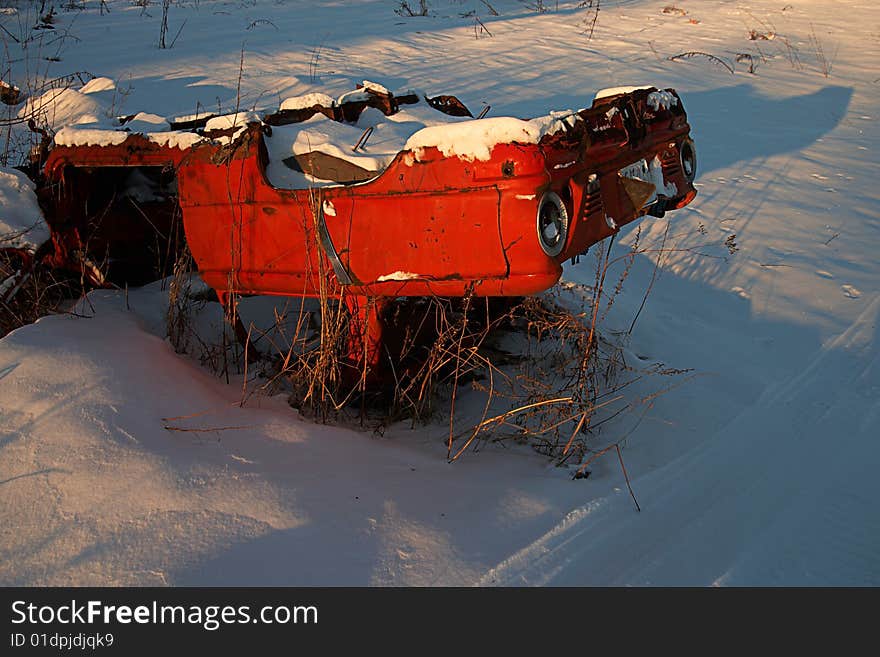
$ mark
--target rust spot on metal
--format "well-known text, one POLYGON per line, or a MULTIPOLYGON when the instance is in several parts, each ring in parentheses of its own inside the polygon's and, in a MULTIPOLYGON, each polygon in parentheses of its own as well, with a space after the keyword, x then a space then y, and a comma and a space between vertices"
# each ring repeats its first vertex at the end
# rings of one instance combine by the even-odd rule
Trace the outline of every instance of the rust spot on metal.
POLYGON ((427 99, 427 102, 435 109, 451 116, 462 117, 474 117, 468 109, 457 97, 449 95, 440 95, 427 99))
MULTIPOLYGON (((234 135, 234 129, 212 132, 190 148, 167 147, 134 133, 115 146, 56 147, 46 154, 39 196, 52 231, 52 263, 73 268, 85 266, 78 255, 92 249, 96 263, 106 256, 105 248, 127 255, 146 254, 147 230, 183 225, 187 242, 206 283, 228 293, 318 296, 323 289, 336 296, 345 282, 351 295, 462 296, 476 284, 482 296, 525 296, 543 291, 559 280, 562 262, 612 233, 605 214, 622 227, 645 213, 641 205, 650 199, 651 180, 618 183, 619 172, 640 161, 660 157, 665 182, 675 186, 674 198, 662 198, 666 211, 687 205, 697 192, 680 167, 680 147, 690 136, 682 105, 648 112, 648 90, 611 98, 580 112, 566 129, 545 136, 539 144, 497 143, 486 161, 468 162, 428 146, 418 160, 403 151, 382 172, 356 170, 317 152, 292 158, 295 166, 322 179, 333 169, 345 180, 321 189, 278 189, 267 178, 269 126, 300 122, 320 113, 334 120, 355 120, 367 106, 392 115, 400 105, 419 101, 415 95, 397 97, 368 87, 343 104, 277 112, 247 126, 231 144, 221 144, 209 138, 234 135), (559 194, 571 217, 564 249, 556 258, 546 255, 536 230, 536 212, 547 192, 559 194), (124 167, 147 169, 158 180, 167 172, 176 182, 157 207, 123 205, 118 199, 128 199, 124 167), (404 281, 362 284, 398 272, 418 272, 418 277, 404 281), (228 247, 233 234, 237 251, 228 247), (226 287, 234 271, 233 290, 226 287)), ((435 109, 456 116, 472 116, 454 96, 440 96, 427 100, 435 109)), ((187 127, 198 132, 209 116, 187 127)))

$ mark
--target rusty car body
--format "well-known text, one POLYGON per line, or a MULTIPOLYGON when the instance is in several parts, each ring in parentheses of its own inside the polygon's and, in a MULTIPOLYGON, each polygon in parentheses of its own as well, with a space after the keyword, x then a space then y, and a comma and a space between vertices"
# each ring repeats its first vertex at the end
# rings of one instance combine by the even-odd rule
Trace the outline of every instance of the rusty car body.
MULTIPOLYGON (((375 365, 381 336, 381 300, 412 296, 520 296, 538 294, 558 282, 564 263, 644 214, 659 216, 688 204, 695 196, 696 155, 686 114, 676 91, 649 87, 615 90, 597 95, 590 108, 524 121, 511 118, 476 118, 453 96, 430 97, 410 92, 394 95, 378 85, 367 84, 337 100, 312 95, 268 115, 238 114, 228 117, 185 117, 154 133, 136 129, 128 116, 111 132, 65 128, 55 135, 41 162, 40 200, 52 232, 52 244, 39 255, 49 264, 81 270, 96 284, 103 284, 118 266, 133 271, 145 265, 145 253, 179 221, 201 277, 227 306, 237 295, 344 296, 367 328, 366 348, 358 353, 375 365), (429 126, 415 132, 379 171, 361 167, 330 148, 289 153, 282 164, 302 177, 286 188, 267 177, 267 167, 279 165, 271 146, 280 133, 318 120, 355 128, 367 111, 391 119, 413 106, 455 119, 448 125, 429 126), (123 193, 135 175, 150 191, 144 194, 123 193)), ((369 152, 370 127, 350 152, 369 152)))

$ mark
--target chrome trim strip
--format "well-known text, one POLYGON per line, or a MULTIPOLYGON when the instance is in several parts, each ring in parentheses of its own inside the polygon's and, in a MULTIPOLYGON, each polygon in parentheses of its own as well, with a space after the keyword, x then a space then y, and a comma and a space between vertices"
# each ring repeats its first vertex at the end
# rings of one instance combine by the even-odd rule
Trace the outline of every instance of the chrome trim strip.
POLYGON ((351 285, 355 284, 356 278, 350 274, 341 261, 335 248, 325 222, 324 213, 322 204, 318 218, 318 230, 320 243, 341 285, 351 285))

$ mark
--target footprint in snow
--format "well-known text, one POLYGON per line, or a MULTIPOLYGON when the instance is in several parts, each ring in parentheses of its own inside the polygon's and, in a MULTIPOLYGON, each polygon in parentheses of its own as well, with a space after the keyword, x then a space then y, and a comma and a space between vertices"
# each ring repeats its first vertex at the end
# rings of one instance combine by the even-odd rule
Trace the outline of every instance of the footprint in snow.
POLYGON ((834 278, 833 274, 827 271, 823 270, 815 270, 817 271, 815 273, 819 276, 823 278, 829 279, 833 279, 834 278))
POLYGON ((849 298, 856 299, 860 297, 862 293, 858 289, 851 285, 846 284, 841 286, 841 288, 845 296, 849 298))
POLYGON ((737 294, 741 298, 746 300, 750 299, 750 295, 744 288, 737 286, 732 288, 731 287, 731 291, 737 294))

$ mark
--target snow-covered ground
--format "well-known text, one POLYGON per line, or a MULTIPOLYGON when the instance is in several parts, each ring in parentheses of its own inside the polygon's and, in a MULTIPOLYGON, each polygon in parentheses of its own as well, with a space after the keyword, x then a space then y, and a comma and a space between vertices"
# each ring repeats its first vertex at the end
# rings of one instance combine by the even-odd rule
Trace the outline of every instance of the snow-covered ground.
MULTIPOLYGON (((880 25, 875 4, 867 1, 681 0, 675 3, 634 0, 604 1, 590 40, 592 13, 577 2, 543 3, 551 10, 539 13, 532 3, 495 0, 496 18, 482 2, 435 0, 427 17, 397 16, 398 2, 209 1, 172 4, 167 49, 157 49, 162 4, 119 1, 56 14, 57 41, 35 61, 7 38, 10 79, 19 85, 36 71, 55 77, 82 70, 118 81, 108 93, 115 114, 185 115, 206 109, 274 109, 285 99, 312 92, 341 94, 363 80, 458 95, 472 110, 491 103, 490 116, 534 116, 587 105, 601 87, 647 84, 678 89, 688 112, 699 154, 699 197, 687 209, 668 215, 674 244, 627 347, 647 361, 696 370, 698 377, 658 399, 622 451, 642 511, 636 513, 615 456, 596 460, 591 478, 571 481, 571 472, 526 449, 485 448, 448 465, 440 430, 396 427, 383 435, 302 421, 281 397, 253 397, 241 408, 241 377, 228 384, 164 341, 163 296, 158 284, 125 294, 95 291, 78 314, 47 317, 0 339, 0 584, 759 584, 880 585, 880 477, 880 351, 879 186, 880 25), (734 235, 739 251, 727 257, 698 256, 687 250, 734 235), (690 51, 710 53, 734 65, 735 73, 701 55, 670 62, 669 57, 690 51)), ((653 273, 653 260, 640 255, 603 330, 627 329, 653 273)), ((4 1, 0 22, 18 37, 33 23, 32 3, 4 1)), ((659 243, 668 220, 641 221, 643 242, 659 243)), ((569 281, 592 283, 589 257, 564 273, 569 281)), ((635 226, 624 231, 624 246, 634 238, 635 226)))

